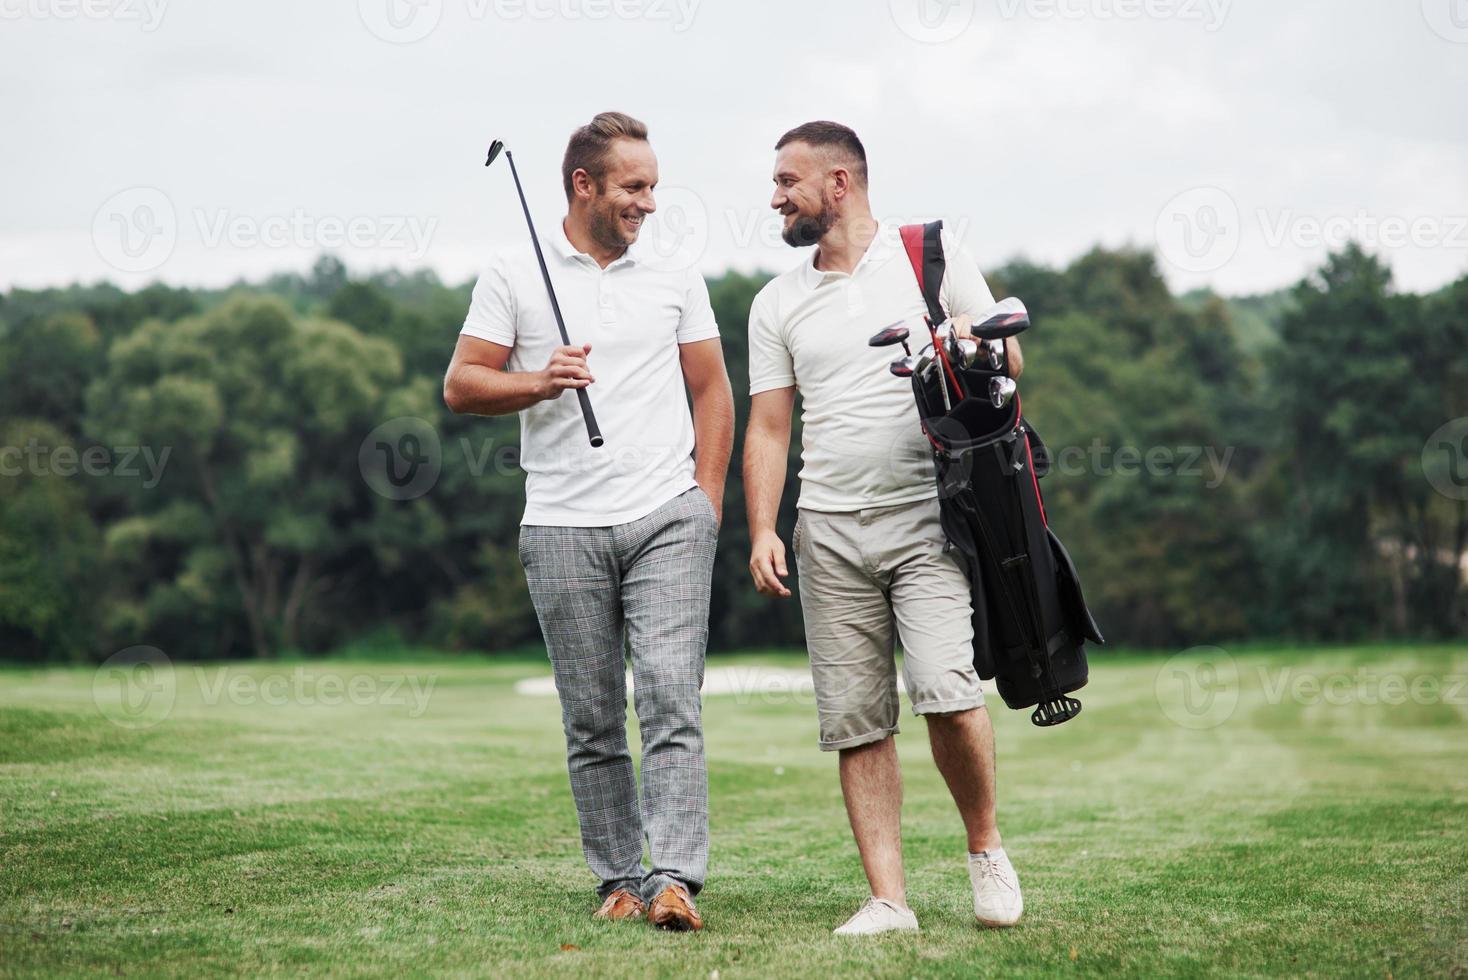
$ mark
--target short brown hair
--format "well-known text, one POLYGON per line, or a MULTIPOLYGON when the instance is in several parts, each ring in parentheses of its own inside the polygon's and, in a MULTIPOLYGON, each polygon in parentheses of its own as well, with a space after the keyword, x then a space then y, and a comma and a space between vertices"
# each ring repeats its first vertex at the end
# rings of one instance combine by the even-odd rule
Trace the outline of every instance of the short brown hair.
POLYGON ((796 127, 784 134, 775 145, 777 152, 791 142, 802 142, 819 149, 833 149, 847 157, 852 165, 850 169, 861 185, 866 186, 868 177, 867 160, 863 144, 852 129, 839 123, 828 121, 813 121, 796 127))
POLYGON ((563 183, 568 202, 573 196, 572 174, 582 168, 600 186, 605 176, 608 152, 615 139, 648 140, 648 129, 644 123, 626 114, 618 112, 603 112, 596 115, 590 122, 574 131, 569 140, 562 164, 563 183))

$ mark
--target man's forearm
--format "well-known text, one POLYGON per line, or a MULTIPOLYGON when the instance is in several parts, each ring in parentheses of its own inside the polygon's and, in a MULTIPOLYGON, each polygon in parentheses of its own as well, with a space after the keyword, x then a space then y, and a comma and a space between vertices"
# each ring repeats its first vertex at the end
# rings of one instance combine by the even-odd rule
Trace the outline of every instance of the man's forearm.
POLYGON ((694 394, 692 404, 695 435, 696 481, 717 502, 721 502, 732 451, 735 423, 732 390, 726 381, 694 394))
POLYGON ((774 531, 785 479, 789 446, 789 429, 782 433, 752 428, 746 434, 743 468, 747 515, 751 536, 774 531))
POLYGON ((456 367, 445 381, 444 395, 446 404, 454 413, 490 416, 514 414, 545 399, 544 380, 541 372, 506 372, 481 365, 466 364, 456 367))

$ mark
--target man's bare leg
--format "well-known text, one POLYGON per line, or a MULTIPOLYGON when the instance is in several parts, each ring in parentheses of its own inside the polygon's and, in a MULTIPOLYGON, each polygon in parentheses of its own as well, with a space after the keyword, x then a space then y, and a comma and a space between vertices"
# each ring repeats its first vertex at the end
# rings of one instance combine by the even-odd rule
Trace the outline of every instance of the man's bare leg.
POLYGON ((839 751, 839 769, 845 804, 872 895, 906 908, 904 874, 902 862, 900 824, 902 793, 901 775, 894 739, 889 736, 881 741, 839 751))
POLYGON ((926 715, 933 757, 948 786, 966 827, 969 853, 993 850, 1002 846, 996 816, 994 740, 991 721, 984 707, 954 713, 926 715))

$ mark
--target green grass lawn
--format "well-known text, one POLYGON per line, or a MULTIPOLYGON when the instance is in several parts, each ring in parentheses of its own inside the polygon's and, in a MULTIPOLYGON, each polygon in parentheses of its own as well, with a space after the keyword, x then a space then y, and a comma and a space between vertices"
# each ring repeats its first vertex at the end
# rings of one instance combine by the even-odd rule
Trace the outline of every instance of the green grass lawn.
MULTIPOLYGON (((814 709, 803 696, 710 696, 706 702, 713 850, 702 934, 658 934, 644 925, 592 923, 594 881, 582 863, 555 699, 516 696, 513 682, 548 671, 536 660, 322 661, 177 668, 171 711, 162 692, 137 719, 117 713, 115 677, 84 669, 0 670, 0 974, 198 975, 203 973, 476 974, 507 976, 838 977, 1128 975, 1465 976, 1468 962, 1468 650, 1387 647, 1331 650, 1250 650, 1225 661, 1097 654, 1078 720, 1046 732, 991 699, 998 739, 1001 827, 1025 889, 1026 915, 1018 929, 985 933, 973 925, 960 822, 928 756, 923 723, 905 714, 900 744, 906 775, 904 830, 910 896, 922 934, 843 941, 829 935, 866 894, 838 791, 834 757, 815 750, 814 709)), ((773 655, 716 662, 800 665, 799 657, 773 655)))

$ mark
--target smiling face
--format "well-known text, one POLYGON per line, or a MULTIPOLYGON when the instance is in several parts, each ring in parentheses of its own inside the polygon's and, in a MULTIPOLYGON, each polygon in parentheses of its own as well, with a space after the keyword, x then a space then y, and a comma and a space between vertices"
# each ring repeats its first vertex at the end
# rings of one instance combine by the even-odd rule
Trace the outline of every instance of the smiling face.
POLYGON ((835 225, 838 215, 833 202, 829 163, 824 153, 804 142, 796 141, 787 144, 778 151, 774 174, 775 189, 770 206, 783 215, 782 237, 786 243, 794 247, 814 245, 835 225))
POLYGON ((658 180, 657 158, 645 140, 617 139, 609 147, 606 157, 606 172, 599 182, 579 170, 574 176, 577 197, 585 197, 590 233, 599 246, 609 249, 624 249, 636 241, 646 216, 657 210, 653 192, 658 180))

